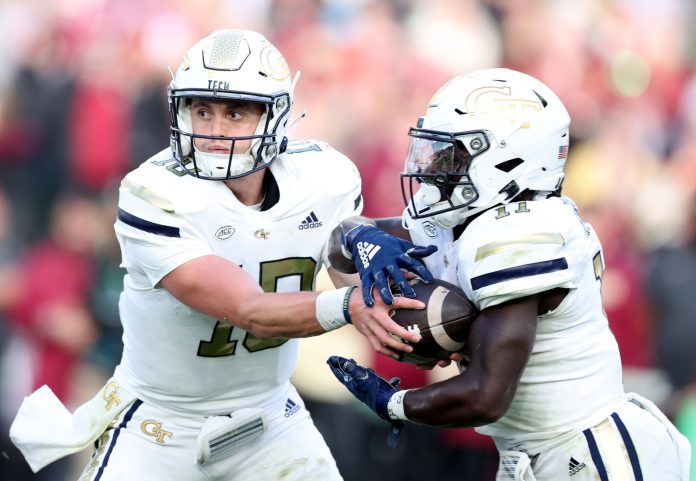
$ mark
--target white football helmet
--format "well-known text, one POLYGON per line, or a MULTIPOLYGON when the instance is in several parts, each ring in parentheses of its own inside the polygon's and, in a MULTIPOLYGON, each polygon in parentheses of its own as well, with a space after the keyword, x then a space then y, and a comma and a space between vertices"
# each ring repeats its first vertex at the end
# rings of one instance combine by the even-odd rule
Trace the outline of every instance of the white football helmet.
POLYGON ((429 102, 426 113, 409 132, 411 139, 402 177, 402 194, 411 218, 432 218, 433 222, 445 228, 451 228, 463 222, 470 216, 493 206, 510 202, 522 191, 556 192, 561 188, 568 149, 570 117, 560 99, 544 84, 531 76, 513 70, 498 68, 481 70, 455 77, 439 89, 429 102))
POLYGON ((217 30, 195 44, 186 54, 168 88, 168 98, 170 117, 171 147, 175 157, 187 173, 203 179, 214 180, 225 180, 244 176, 268 166, 287 146, 286 131, 293 101, 293 92, 299 73, 292 80, 289 68, 282 54, 261 33, 245 30, 217 30), (261 103, 265 108, 253 136, 239 137, 214 137, 194 134, 192 130, 191 101, 195 98, 261 103), (195 148, 193 139, 198 137, 222 139, 232 141, 232 147, 229 155, 203 152, 195 148), (251 140, 250 148, 243 154, 234 153, 234 142, 238 140, 251 140))

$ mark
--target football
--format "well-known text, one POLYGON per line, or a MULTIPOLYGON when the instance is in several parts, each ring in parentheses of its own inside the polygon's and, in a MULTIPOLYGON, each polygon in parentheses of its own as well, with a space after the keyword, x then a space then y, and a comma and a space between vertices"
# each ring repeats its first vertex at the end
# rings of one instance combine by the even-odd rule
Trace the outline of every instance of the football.
POLYGON ((471 323, 476 319, 478 312, 473 304, 467 297, 460 287, 439 279, 435 279, 428 284, 418 278, 408 281, 416 294, 416 298, 426 304, 426 308, 421 310, 405 309, 397 309, 393 311, 392 318, 400 325, 408 330, 420 333, 422 339, 417 343, 411 344, 414 349, 412 353, 405 353, 400 361, 416 365, 429 363, 435 360, 448 359, 450 354, 465 349, 471 323))

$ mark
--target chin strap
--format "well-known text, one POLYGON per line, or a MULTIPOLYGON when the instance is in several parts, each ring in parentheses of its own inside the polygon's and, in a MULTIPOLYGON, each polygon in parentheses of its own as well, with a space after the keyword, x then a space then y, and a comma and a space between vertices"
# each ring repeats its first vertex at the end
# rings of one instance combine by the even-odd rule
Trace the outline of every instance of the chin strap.
MULTIPOLYGON (((195 149, 196 167, 201 170, 204 174, 214 176, 220 172, 226 172, 227 163, 231 161, 229 154, 218 154, 205 152, 195 149)), ((232 154, 232 164, 230 168, 230 174, 234 176, 243 174, 248 171, 253 167, 254 161, 253 157, 248 153, 240 154, 232 154)))
MULTIPOLYGON (((294 92, 297 84, 301 76, 301 72, 302 71, 298 70, 295 75, 293 79, 291 84, 290 91, 291 98, 294 98, 294 92)), ((305 108, 300 114, 300 115, 290 122, 286 130, 286 135, 290 131, 293 126, 301 119, 305 117, 307 111, 305 108)))
MULTIPOLYGON (((301 76, 301 72, 302 71, 298 70, 295 75, 292 81, 290 89, 290 94, 291 98, 294 98, 294 94, 296 86, 301 76)), ((305 117, 306 113, 306 108, 300 115, 290 122, 290 125, 287 127, 286 132, 290 130, 298 120, 305 117)))
POLYGON ((292 95, 293 95, 298 81, 301 76, 301 72, 302 71, 298 70, 295 75, 292 81, 290 90, 292 95))

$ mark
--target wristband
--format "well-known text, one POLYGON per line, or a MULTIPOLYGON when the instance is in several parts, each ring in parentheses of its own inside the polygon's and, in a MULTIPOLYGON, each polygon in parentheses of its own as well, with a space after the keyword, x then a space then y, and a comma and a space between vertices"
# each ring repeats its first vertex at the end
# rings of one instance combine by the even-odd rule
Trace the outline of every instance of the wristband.
POLYGON ((352 319, 351 319, 349 310, 350 298, 353 291, 358 286, 349 286, 346 291, 344 295, 342 307, 343 309, 343 314, 344 318, 347 323, 352 324, 352 319))
POLYGON ((387 412, 390 419, 395 420, 400 420, 404 421, 409 420, 405 414, 404 402, 403 401, 405 394, 410 390, 398 390, 390 397, 387 403, 387 412))
POLYGON ((324 291, 320 292, 316 299, 316 318, 325 331, 330 331, 343 326, 351 322, 348 308, 350 296, 353 290, 357 286, 351 286, 338 289, 324 291))

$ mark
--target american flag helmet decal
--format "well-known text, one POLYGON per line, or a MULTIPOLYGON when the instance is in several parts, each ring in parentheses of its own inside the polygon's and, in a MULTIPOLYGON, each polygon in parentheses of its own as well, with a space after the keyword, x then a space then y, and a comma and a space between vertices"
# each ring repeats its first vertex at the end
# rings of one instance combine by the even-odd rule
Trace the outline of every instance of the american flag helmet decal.
POLYGON ((559 160, 567 158, 568 152, 568 145, 566 144, 567 145, 562 145, 559 147, 558 158, 559 160))

